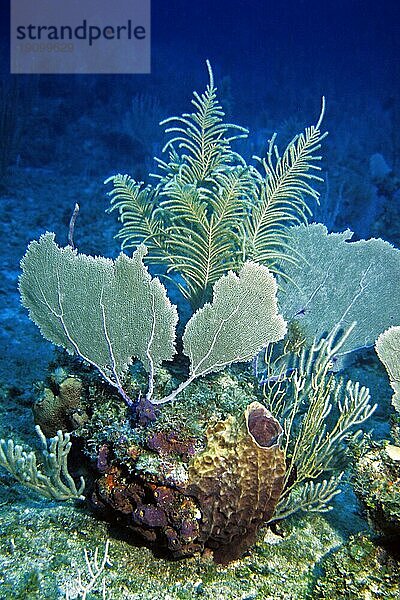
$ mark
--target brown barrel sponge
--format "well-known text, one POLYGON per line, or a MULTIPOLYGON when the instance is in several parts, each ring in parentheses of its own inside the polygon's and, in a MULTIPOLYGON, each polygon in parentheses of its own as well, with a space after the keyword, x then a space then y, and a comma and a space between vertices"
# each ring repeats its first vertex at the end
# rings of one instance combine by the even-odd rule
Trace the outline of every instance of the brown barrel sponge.
POLYGON ((253 402, 247 408, 240 419, 232 416, 208 429, 206 449, 192 460, 189 467, 189 491, 198 499, 202 513, 201 537, 204 545, 212 548, 216 562, 225 564, 240 557, 254 542, 259 527, 271 518, 282 491, 285 471, 285 460, 284 453, 279 446, 279 439, 282 433, 282 429, 279 423, 264 406, 258 402, 253 402))

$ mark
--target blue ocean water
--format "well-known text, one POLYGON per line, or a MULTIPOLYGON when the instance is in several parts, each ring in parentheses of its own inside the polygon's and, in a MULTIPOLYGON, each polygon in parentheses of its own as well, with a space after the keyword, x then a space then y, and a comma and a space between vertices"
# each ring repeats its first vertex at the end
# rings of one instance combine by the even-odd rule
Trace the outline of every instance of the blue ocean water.
MULTIPOLYGON (((47 229, 55 231, 61 244, 67 240, 67 226, 76 201, 81 207, 75 235, 80 251, 115 256, 119 247, 112 239, 118 228, 114 218, 103 214, 109 203, 102 182, 115 172, 128 173, 138 180, 149 180, 148 173, 156 170, 153 156, 160 156, 165 137, 158 123, 164 118, 188 111, 193 90, 203 91, 207 82, 206 59, 210 60, 227 119, 249 129, 249 139, 236 147, 247 158, 265 153, 267 142, 276 130, 278 146, 283 150, 290 139, 305 127, 317 122, 322 96, 326 97, 326 115, 322 126, 330 133, 323 143, 321 167, 325 182, 320 186, 321 204, 310 206, 315 220, 324 222, 330 230, 352 229, 356 238, 381 237, 396 245, 400 244, 398 172, 400 166, 399 51, 399 10, 396 3, 298 1, 281 4, 269 2, 202 2, 190 4, 180 0, 170 3, 153 1, 151 13, 151 73, 147 75, 9 75, 9 45, 7 9, 3 4, 1 73, 4 93, 11 96, 14 135, 8 146, 3 183, 4 290, 4 346, 11 348, 11 357, 15 362, 15 332, 7 333, 13 310, 18 310, 18 298, 15 289, 19 261, 29 240, 47 229), (10 184, 18 198, 7 196, 10 184)), ((22 364, 18 369, 30 382, 29 368, 22 364)))
MULTIPOLYGON (((355 239, 382 238, 399 248, 400 244, 400 10, 397 2, 362 0, 289 0, 284 2, 254 1, 151 1, 151 74, 131 75, 9 75, 9 9, 2 2, 0 84, 0 124, 2 163, 0 186, 2 251, 0 257, 0 389, 12 388, 13 394, 5 393, 2 409, 3 437, 16 432, 17 425, 10 421, 6 402, 20 402, 28 415, 34 381, 42 379, 54 350, 44 341, 20 304, 17 287, 20 260, 29 242, 45 231, 55 231, 59 244, 66 245, 70 218, 76 202, 81 206, 75 229, 75 242, 82 253, 115 257, 120 251, 114 237, 119 228, 114 215, 105 214, 110 202, 103 181, 115 173, 130 173, 136 180, 152 181, 147 174, 158 171, 152 157, 159 156, 166 138, 158 124, 163 118, 188 112, 193 91, 204 91, 207 81, 206 58, 211 62, 220 100, 229 121, 250 129, 248 140, 238 142, 237 149, 247 160, 265 154, 268 140, 277 131, 277 142, 282 151, 293 136, 318 120, 322 95, 327 99, 323 129, 330 131, 321 148, 323 183, 319 184, 320 206, 310 204, 314 220, 325 223, 330 231, 353 230, 355 239)), ((390 390, 379 415, 375 428, 386 432, 390 390)), ((33 423, 17 413, 16 423, 23 423, 21 432, 28 435, 33 423)), ((399 300, 393 311, 399 313, 399 300)))

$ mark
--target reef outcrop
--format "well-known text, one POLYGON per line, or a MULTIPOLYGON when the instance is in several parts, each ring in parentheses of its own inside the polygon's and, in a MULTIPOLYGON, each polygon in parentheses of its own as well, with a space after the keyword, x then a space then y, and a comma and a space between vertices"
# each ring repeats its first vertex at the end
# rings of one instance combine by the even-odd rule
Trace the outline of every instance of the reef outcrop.
POLYGON ((184 481, 173 476, 173 468, 168 475, 164 464, 169 460, 164 446, 161 458, 165 468, 154 471, 135 469, 107 460, 112 454, 112 449, 102 450, 102 456, 98 463, 104 473, 96 480, 91 499, 92 505, 110 518, 119 521, 151 544, 164 549, 175 558, 189 556, 206 548, 212 548, 216 562, 225 563, 238 558, 254 543, 258 529, 271 518, 282 491, 285 468, 285 458, 278 441, 283 430, 280 425, 264 406, 257 402, 252 402, 241 417, 229 416, 209 427, 206 433, 206 446, 192 458, 188 453, 184 481))

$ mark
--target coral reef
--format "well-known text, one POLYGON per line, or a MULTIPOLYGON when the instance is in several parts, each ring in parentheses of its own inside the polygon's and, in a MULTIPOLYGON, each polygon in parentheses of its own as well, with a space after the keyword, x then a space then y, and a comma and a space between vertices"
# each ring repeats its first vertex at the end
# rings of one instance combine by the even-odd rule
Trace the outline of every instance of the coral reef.
POLYGON ((157 552, 169 550, 171 555, 175 558, 190 556, 203 549, 203 545, 199 542, 199 536, 201 513, 195 500, 186 494, 177 490, 175 486, 165 485, 158 481, 159 475, 152 474, 130 475, 120 467, 109 467, 105 475, 97 480, 95 490, 91 497, 91 504, 104 516, 122 523, 130 530, 152 544, 157 552))
MULTIPOLYGON (((101 561, 106 542, 109 538, 109 561, 101 578, 105 580, 107 594, 114 600, 151 600, 155 599, 190 600, 197 598, 220 598, 226 600, 237 600, 241 598, 285 600, 292 598, 303 600, 309 598, 322 558, 343 543, 341 535, 324 515, 310 515, 300 521, 285 522, 280 536, 269 533, 259 535, 256 544, 251 553, 227 566, 216 565, 209 556, 195 556, 184 561, 170 561, 156 556, 139 542, 132 543, 122 531, 98 520, 93 514, 70 505, 59 505, 43 501, 27 504, 17 493, 7 494, 3 488, 0 492, 0 516, 2 523, 0 534, 0 597, 5 600, 24 600, 38 598, 45 600, 65 600, 67 589, 72 600, 79 589, 78 575, 86 579, 85 550, 91 558, 98 547, 101 561)), ((101 581, 98 588, 92 590, 90 597, 101 597, 101 581)))
MULTIPOLYGON (((52 232, 30 243, 21 264, 20 290, 22 302, 45 338, 63 348, 86 366, 49 381, 34 406, 35 418, 53 437, 44 455, 50 481, 67 482, 66 498, 82 496, 83 480, 78 490, 68 469, 69 430, 73 429, 75 456, 86 478, 86 501, 101 516, 118 525, 132 542, 140 538, 156 552, 175 558, 190 557, 211 549, 216 562, 225 565, 243 556, 255 542, 262 526, 302 511, 329 511, 342 483, 347 443, 360 441, 360 430, 353 431, 375 412, 368 389, 357 382, 343 382, 332 370, 339 368, 337 356, 372 343, 393 318, 392 299, 397 295, 400 252, 379 239, 348 244, 349 232, 329 235, 323 225, 296 225, 307 222, 307 200, 318 200, 318 164, 324 103, 317 123, 294 138, 281 155, 272 136, 265 157, 252 166, 230 148, 233 140, 247 136, 244 128, 225 123, 216 96, 212 70, 208 62, 209 83, 203 95, 194 94, 194 112, 164 121, 174 137, 165 144, 170 158, 158 161, 161 172, 157 186, 143 186, 125 174, 112 177, 111 201, 121 216, 123 246, 136 246, 131 257, 121 253, 115 260, 79 253, 73 246, 59 247, 52 232), (177 328, 178 312, 163 282, 173 283, 192 312, 177 328), (245 389, 249 371, 243 366, 263 350, 264 360, 260 378, 259 357, 254 362, 257 378, 253 387, 245 389), (147 263, 158 264, 163 283, 148 271, 147 263), (282 309, 291 321, 289 329, 278 304, 278 289, 282 289, 282 309), (336 273, 344 277, 338 294, 336 273), (333 246, 327 265, 325 248, 333 246), (372 309, 380 298, 381 311, 372 309), (383 261, 393 278, 381 269, 383 261)), ((33 464, 32 474, 42 474, 32 452, 25 455, 10 441, 5 447, 3 466, 18 477, 19 458, 33 464)))
POLYGON ((255 402, 247 407, 245 414, 237 418, 232 416, 209 427, 206 433, 205 449, 191 457, 195 450, 188 451, 188 446, 175 435, 173 445, 170 438, 157 436, 157 445, 154 449, 154 435, 148 438, 147 445, 159 455, 147 452, 143 446, 129 449, 130 459, 136 466, 128 469, 127 464, 112 460, 114 452, 112 446, 103 445, 99 451, 96 468, 104 474, 96 480, 90 500, 92 506, 106 518, 120 522, 158 548, 168 550, 176 558, 189 556, 208 547, 213 549, 215 561, 222 563, 238 558, 254 543, 259 527, 271 517, 281 494, 285 469, 285 457, 278 444, 282 430, 279 424, 260 403, 255 402))
POLYGON ((391 327, 380 335, 375 345, 375 349, 387 372, 393 392, 392 404, 396 412, 391 419, 391 440, 386 440, 379 443, 373 442, 368 436, 364 436, 362 444, 353 448, 354 460, 354 489, 362 504, 372 525, 384 539, 393 552, 398 552, 400 540, 400 405, 399 401, 400 363, 400 327, 391 327))

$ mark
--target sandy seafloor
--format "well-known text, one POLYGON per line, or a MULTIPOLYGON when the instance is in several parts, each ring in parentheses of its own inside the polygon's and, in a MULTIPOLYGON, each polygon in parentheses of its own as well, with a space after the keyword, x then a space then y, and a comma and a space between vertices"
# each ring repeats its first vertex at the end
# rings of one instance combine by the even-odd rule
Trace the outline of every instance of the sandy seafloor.
MULTIPOLYGON (((163 138, 157 124, 162 118, 188 110, 192 89, 202 91, 206 82, 205 58, 212 60, 222 102, 231 121, 251 127, 249 146, 239 145, 247 157, 261 153, 273 131, 279 131, 283 145, 298 131, 317 120, 322 92, 327 96, 326 128, 331 132, 323 147, 325 184, 321 186, 321 207, 313 207, 315 220, 324 221, 331 230, 354 229, 357 238, 376 236, 400 246, 400 118, 398 81, 389 50, 396 56, 396 45, 387 33, 388 47, 374 57, 364 56, 368 31, 360 32, 359 55, 341 54, 335 68, 318 53, 302 72, 296 60, 288 61, 277 36, 269 41, 269 50, 277 60, 269 67, 249 58, 254 47, 230 62, 231 45, 212 46, 191 53, 190 41, 176 35, 172 47, 156 22, 154 72, 149 78, 24 78, 20 83, 16 123, 18 134, 0 190, 1 213, 0 226, 0 436, 37 448, 31 411, 34 381, 43 379, 53 352, 19 302, 17 286, 19 263, 29 241, 47 230, 54 231, 61 246, 67 242, 68 224, 75 202, 81 205, 75 232, 75 242, 81 252, 115 257, 120 248, 114 238, 118 228, 115 216, 105 214, 108 202, 102 181, 115 172, 129 172, 139 180, 155 167, 151 157, 161 149, 163 138), (382 192, 371 175, 370 158, 380 153, 393 175, 393 189, 382 192), (363 72, 360 66, 370 58, 371 67, 363 72)), ((335 500, 333 509, 329 514, 304 516, 282 524, 280 535, 263 530, 253 551, 227 567, 216 567, 207 555, 173 563, 154 557, 150 550, 131 541, 126 533, 99 521, 81 505, 46 501, 16 484, 1 468, 0 477, 0 599, 59 599, 80 597, 75 589, 79 570, 86 579, 84 549, 92 554, 97 546, 101 557, 109 538, 109 563, 104 570, 105 598, 135 600, 188 600, 195 598, 222 600, 291 600, 329 597, 315 585, 324 575, 324 559, 358 533, 372 534, 349 485, 335 500)), ((371 352, 364 361, 352 366, 346 375, 370 387, 372 398, 379 406, 372 420, 364 426, 378 439, 389 434, 390 389, 384 372, 371 352)), ((385 597, 371 574, 379 565, 360 557, 359 586, 350 584, 343 597, 354 599, 385 597)), ((102 598, 101 580, 88 598, 102 598)), ((202 44, 207 37, 207 20, 201 33, 202 44)), ((326 47, 335 46, 334 33, 326 47)), ((181 13, 177 22, 185 23, 181 13)))

